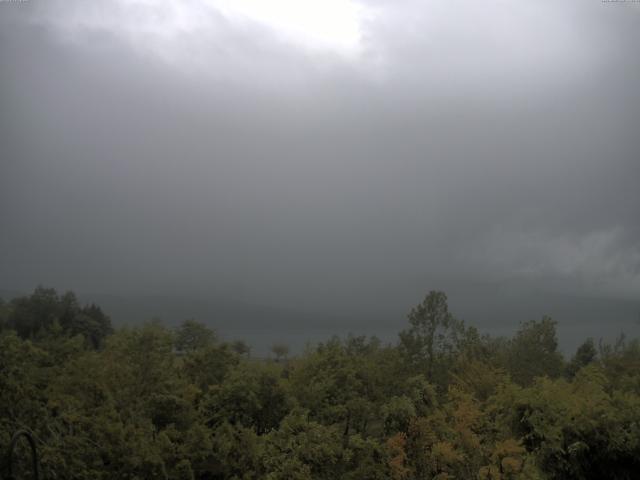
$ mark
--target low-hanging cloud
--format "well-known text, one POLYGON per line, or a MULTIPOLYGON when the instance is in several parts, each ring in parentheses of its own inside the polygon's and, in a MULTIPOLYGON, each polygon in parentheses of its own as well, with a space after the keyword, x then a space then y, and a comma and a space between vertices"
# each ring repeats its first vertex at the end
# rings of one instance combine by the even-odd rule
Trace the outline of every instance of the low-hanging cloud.
POLYGON ((1 176, 0 289, 28 289, 40 282, 87 292, 133 292, 236 296, 260 303, 373 314, 397 312, 415 302, 426 289, 523 281, 523 285, 580 295, 637 300, 640 289, 639 189, 640 60, 633 50, 640 36, 638 6, 597 2, 335 1, 330 4, 346 16, 334 41, 322 28, 308 37, 282 20, 236 10, 215 1, 53 2, 0 3, 0 58, 7 67, 0 70, 1 176))

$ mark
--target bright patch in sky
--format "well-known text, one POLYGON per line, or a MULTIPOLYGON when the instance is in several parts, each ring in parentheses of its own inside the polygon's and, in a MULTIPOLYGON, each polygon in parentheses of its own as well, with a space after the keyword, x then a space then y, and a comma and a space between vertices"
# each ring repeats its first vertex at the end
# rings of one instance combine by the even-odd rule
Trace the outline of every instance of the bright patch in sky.
POLYGON ((331 50, 345 55, 358 54, 360 45, 361 26, 365 13, 365 8, 354 0, 116 0, 112 2, 73 2, 72 7, 62 6, 62 0, 42 3, 37 21, 56 27, 59 32, 73 39, 92 31, 104 32, 129 41, 143 50, 155 52, 164 57, 173 57, 194 49, 183 44, 188 39, 198 38, 197 44, 202 45, 222 32, 218 16, 223 15, 229 29, 239 28, 246 33, 257 27, 273 34, 274 38, 293 46, 318 50, 331 50))
POLYGON ((348 0, 210 0, 215 7, 227 16, 233 18, 243 18, 263 24, 271 28, 278 34, 290 40, 315 48, 323 48, 327 47, 342 50, 346 52, 353 52, 358 49, 360 38, 360 23, 364 8, 348 0))

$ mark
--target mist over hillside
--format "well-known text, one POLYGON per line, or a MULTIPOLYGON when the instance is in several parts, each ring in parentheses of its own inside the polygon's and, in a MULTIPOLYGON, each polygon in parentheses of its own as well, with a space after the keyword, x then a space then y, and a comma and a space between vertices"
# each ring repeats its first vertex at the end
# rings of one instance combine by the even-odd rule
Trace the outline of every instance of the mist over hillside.
POLYGON ((640 0, 0 0, 0 478, 34 478, 41 464, 43 480, 639 480, 640 459, 640 0))
MULTIPOLYGON (((307 311, 281 307, 259 305, 238 301, 195 299, 168 296, 154 297, 122 297, 103 295, 79 295, 84 300, 97 302, 109 312, 116 324, 139 324, 143 319, 159 318, 171 325, 188 318, 200 320, 215 329, 225 338, 246 340, 259 352, 266 352, 275 342, 284 342, 298 352, 306 343, 323 341, 334 334, 342 336, 351 333, 358 335, 375 335, 385 341, 396 341, 398 329, 406 322, 406 316, 416 300, 406 305, 386 305, 382 308, 371 308, 345 315, 328 307, 323 311, 307 311)), ((640 335, 640 301, 594 298, 546 293, 516 292, 508 288, 476 289, 472 291, 448 292, 452 311, 460 319, 486 333, 509 336, 515 332, 521 322, 540 319, 545 314, 558 321, 558 335, 561 348, 567 354, 575 350, 583 337, 602 338, 610 342, 622 332, 632 338, 640 335)))
MULTIPOLYGON (((406 316, 415 302, 404 305, 386 303, 380 298, 373 299, 368 308, 344 314, 327 305, 325 310, 306 311, 288 306, 263 305, 245 300, 232 300, 213 295, 209 298, 180 296, 173 294, 159 296, 143 295, 119 295, 80 293, 78 298, 85 303, 95 303, 103 307, 116 326, 137 325, 152 319, 158 319, 171 327, 186 319, 195 319, 206 324, 228 340, 241 339, 249 343, 257 355, 265 355, 274 343, 285 343, 294 351, 299 352, 309 343, 324 341, 334 335, 375 335, 384 341, 396 341, 399 328, 406 322, 406 316)), ((566 354, 573 352, 583 337, 612 341, 622 333, 632 338, 640 335, 640 301, 555 294, 551 292, 538 292, 511 284, 488 288, 476 285, 448 293, 452 311, 457 317, 486 334, 511 336, 522 322, 541 319, 546 314, 558 322, 557 330, 561 350, 566 354)), ((0 291, 0 298, 9 299, 29 292, 0 291)))
POLYGON ((311 332, 355 330, 387 335, 426 290, 448 291, 456 314, 483 329, 514 331, 520 322, 549 314, 559 318, 563 345, 572 346, 573 328, 608 337, 634 328, 640 294, 640 144, 638 140, 640 71, 638 9, 634 2, 534 1, 506 7, 502 2, 282 1, 269 2, 206 0, 178 2, 116 0, 110 7, 90 2, 56 0, 0 3, 0 99, 0 288, 30 292, 38 283, 90 295, 114 294, 122 300, 104 298, 117 322, 159 315, 171 322, 185 316, 205 317, 233 336, 239 328, 272 332, 305 326, 311 332))

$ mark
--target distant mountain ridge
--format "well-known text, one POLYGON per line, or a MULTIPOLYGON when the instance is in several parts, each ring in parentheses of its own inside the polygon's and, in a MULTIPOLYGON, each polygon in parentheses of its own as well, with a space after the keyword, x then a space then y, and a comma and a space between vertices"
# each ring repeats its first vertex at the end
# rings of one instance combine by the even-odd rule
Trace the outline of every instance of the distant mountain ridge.
MULTIPOLYGON (((397 306, 391 304, 385 310, 375 309, 376 305, 372 304, 371 311, 345 315, 280 306, 273 306, 219 297, 203 298, 175 295, 122 295, 78 292, 78 297, 82 303, 97 303, 110 316, 115 326, 134 325, 156 318, 168 325, 175 325, 185 319, 192 318, 205 323, 216 330, 222 338, 227 340, 242 339, 248 342, 257 354, 263 354, 275 343, 287 343, 295 352, 303 349, 306 343, 322 341, 333 335, 345 335, 351 332, 357 335, 378 336, 384 341, 396 341, 397 335, 406 325, 406 314, 413 305, 397 306)), ((640 337, 640 301, 590 297, 534 291, 522 288, 503 289, 498 286, 475 286, 466 290, 451 290, 449 297, 452 311, 457 317, 478 328, 480 332, 495 335, 512 335, 521 322, 540 319, 545 314, 558 321, 557 331, 561 348, 568 355, 574 352, 578 342, 589 336, 597 340, 602 337, 610 341, 623 332, 630 337, 640 337)), ((5 300, 31 293, 0 289, 0 297, 5 300)), ((381 304, 386 299, 378 299, 381 304)))

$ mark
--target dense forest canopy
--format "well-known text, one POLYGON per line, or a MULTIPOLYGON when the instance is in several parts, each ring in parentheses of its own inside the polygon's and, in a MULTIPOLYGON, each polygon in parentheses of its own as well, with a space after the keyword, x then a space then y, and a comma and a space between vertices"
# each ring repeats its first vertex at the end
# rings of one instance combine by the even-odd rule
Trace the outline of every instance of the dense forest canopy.
POLYGON ((106 0, 0 0, 0 480, 35 478, 38 462, 45 480, 640 480, 640 0, 106 0))
MULTIPOLYGON (((36 437, 44 479, 267 479, 271 480, 342 479, 400 480, 437 479, 635 479, 640 471, 640 342, 622 337, 613 345, 587 339, 568 360, 558 350, 554 320, 549 318, 523 323, 513 338, 496 338, 481 334, 450 313, 445 293, 432 291, 408 314, 408 323, 395 344, 384 344, 375 338, 355 337, 333 338, 293 356, 285 344, 274 344, 272 358, 253 358, 249 346, 241 341, 225 342, 205 324, 188 319, 174 329, 153 320, 135 328, 113 329, 109 318, 97 305, 80 305, 73 292, 60 295, 51 289, 37 288, 32 295, 0 302, 0 446, 3 450, 16 430, 27 429, 36 437)), ((7 465, 3 456, 0 474, 4 476, 7 465)))

